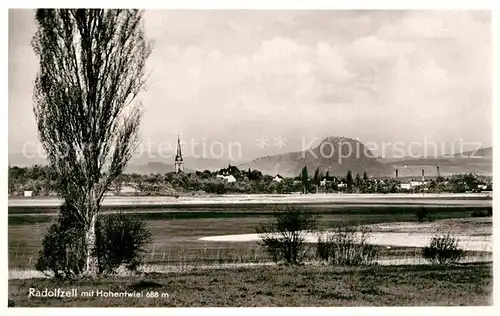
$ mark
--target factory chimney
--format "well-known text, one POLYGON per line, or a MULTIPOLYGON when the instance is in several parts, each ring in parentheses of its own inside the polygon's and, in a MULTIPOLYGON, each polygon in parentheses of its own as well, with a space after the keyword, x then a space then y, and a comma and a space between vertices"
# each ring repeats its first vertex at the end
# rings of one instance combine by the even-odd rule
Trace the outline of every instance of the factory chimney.
POLYGON ((422 182, 426 181, 425 180, 424 168, 423 170, 422 168, 422 182))
POLYGON ((396 180, 398 177, 398 169, 395 170, 396 180))
POLYGON ((440 170, 438 165, 437 168, 437 177, 440 178, 440 170))

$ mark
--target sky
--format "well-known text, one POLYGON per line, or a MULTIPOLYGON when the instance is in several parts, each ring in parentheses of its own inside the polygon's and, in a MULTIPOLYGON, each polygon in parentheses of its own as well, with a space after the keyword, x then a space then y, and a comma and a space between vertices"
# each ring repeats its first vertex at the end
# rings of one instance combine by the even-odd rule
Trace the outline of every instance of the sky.
MULTIPOLYGON (((138 98, 144 112, 141 127, 143 150, 175 149, 178 132, 183 142, 183 153, 190 156, 201 152, 204 143, 212 152, 211 157, 227 156, 228 149, 236 143, 239 152, 235 160, 244 160, 272 154, 301 150, 328 136, 345 136, 381 147, 383 143, 421 143, 412 150, 423 151, 429 143, 451 146, 461 141, 486 147, 492 145, 492 91, 491 20, 489 12, 469 11, 239 11, 197 11, 153 10, 144 13, 146 36, 155 43, 147 64, 147 88, 138 98)), ((30 41, 35 32, 34 10, 9 10, 9 153, 18 153, 37 143, 36 126, 32 108, 32 89, 38 66, 30 41)))

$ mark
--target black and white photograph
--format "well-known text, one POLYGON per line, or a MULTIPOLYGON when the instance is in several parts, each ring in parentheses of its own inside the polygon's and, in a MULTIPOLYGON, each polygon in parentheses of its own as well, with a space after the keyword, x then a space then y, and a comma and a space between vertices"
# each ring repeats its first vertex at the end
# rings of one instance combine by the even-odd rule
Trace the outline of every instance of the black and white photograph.
POLYGON ((493 306, 493 15, 489 10, 242 9, 12 8, 8 10, 8 106, 6 151, 8 246, 8 310, 24 307, 250 307, 493 306))

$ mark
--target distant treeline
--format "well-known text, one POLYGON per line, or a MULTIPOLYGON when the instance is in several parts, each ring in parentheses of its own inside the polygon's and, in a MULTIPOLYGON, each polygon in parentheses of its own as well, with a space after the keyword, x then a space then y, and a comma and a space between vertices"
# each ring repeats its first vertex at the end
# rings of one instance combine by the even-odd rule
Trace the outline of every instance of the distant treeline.
MULTIPOLYGON (((300 192, 304 194, 315 193, 333 193, 337 192, 354 193, 441 192, 450 192, 459 193, 492 190, 492 179, 481 179, 473 174, 458 174, 446 178, 442 177, 419 183, 419 181, 403 182, 395 178, 377 179, 371 177, 366 173, 353 175, 350 171, 343 177, 332 176, 316 169, 313 177, 309 177, 306 166, 297 177, 286 177, 266 175, 257 170, 240 170, 235 166, 230 166, 216 171, 197 171, 193 173, 175 173, 140 175, 142 174, 123 174, 116 179, 108 193, 115 195, 161 195, 176 196, 188 193, 193 194, 257 194, 261 193, 274 194, 282 194, 300 192)), ((42 196, 57 195, 59 179, 49 166, 35 165, 31 167, 9 167, 8 189, 11 196, 23 196, 25 191, 31 191, 32 196, 42 196)))

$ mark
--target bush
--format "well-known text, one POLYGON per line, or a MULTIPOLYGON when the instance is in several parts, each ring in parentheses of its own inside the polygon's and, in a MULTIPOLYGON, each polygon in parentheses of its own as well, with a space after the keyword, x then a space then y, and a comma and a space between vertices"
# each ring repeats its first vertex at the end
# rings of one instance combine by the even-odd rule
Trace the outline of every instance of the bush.
POLYGON ((490 210, 484 211, 477 210, 471 213, 471 217, 491 217, 492 215, 492 209, 488 209, 490 210))
MULTIPOLYGON (((143 221, 131 216, 122 214, 98 216, 96 227, 96 246, 99 265, 99 273, 114 273, 119 266, 123 264, 131 271, 136 269, 141 262, 147 244, 151 240, 151 235, 143 221)), ((42 245, 36 265, 37 270, 45 273, 50 272, 57 278, 67 278, 81 275, 84 270, 86 257, 85 248, 84 227, 75 215, 76 213, 65 203, 61 208, 57 221, 49 227, 47 235, 43 238, 42 245)))
POLYGON ((257 231, 261 240, 259 243, 272 258, 277 263, 283 261, 287 264, 296 265, 301 264, 308 252, 309 246, 305 240, 306 234, 316 230, 318 217, 313 215, 305 208, 298 208, 288 207, 283 210, 279 210, 274 213, 275 222, 270 224, 261 224, 257 231))
POLYGON ((56 278, 76 276, 81 274, 85 266, 86 255, 85 251, 84 228, 80 221, 74 215, 74 213, 68 205, 65 204, 61 206, 59 217, 56 222, 49 227, 48 234, 42 239, 42 248, 39 253, 39 257, 35 267, 38 271, 45 272, 52 272, 56 278))
POLYGON ((318 236, 317 249, 317 257, 321 260, 334 265, 358 265, 369 264, 376 259, 378 252, 374 246, 367 243, 367 240, 369 236, 369 230, 365 228, 361 229, 353 227, 340 226, 332 231, 318 236))
POLYGON ((151 241, 151 233, 147 230, 145 222, 134 217, 121 214, 112 214, 103 216, 98 222, 96 228, 97 248, 100 272, 113 273, 120 265, 125 264, 126 268, 133 271, 140 265, 146 251, 145 246, 151 241))
POLYGON ((423 222, 424 220, 429 214, 427 209, 423 207, 419 208, 418 208, 415 215, 416 215, 418 222, 423 222))
POLYGON ((424 247, 422 252, 422 256, 432 264, 444 264, 455 263, 461 260, 465 253, 463 250, 458 247, 458 238, 451 235, 448 232, 447 234, 433 237, 430 242, 429 246, 424 247))

